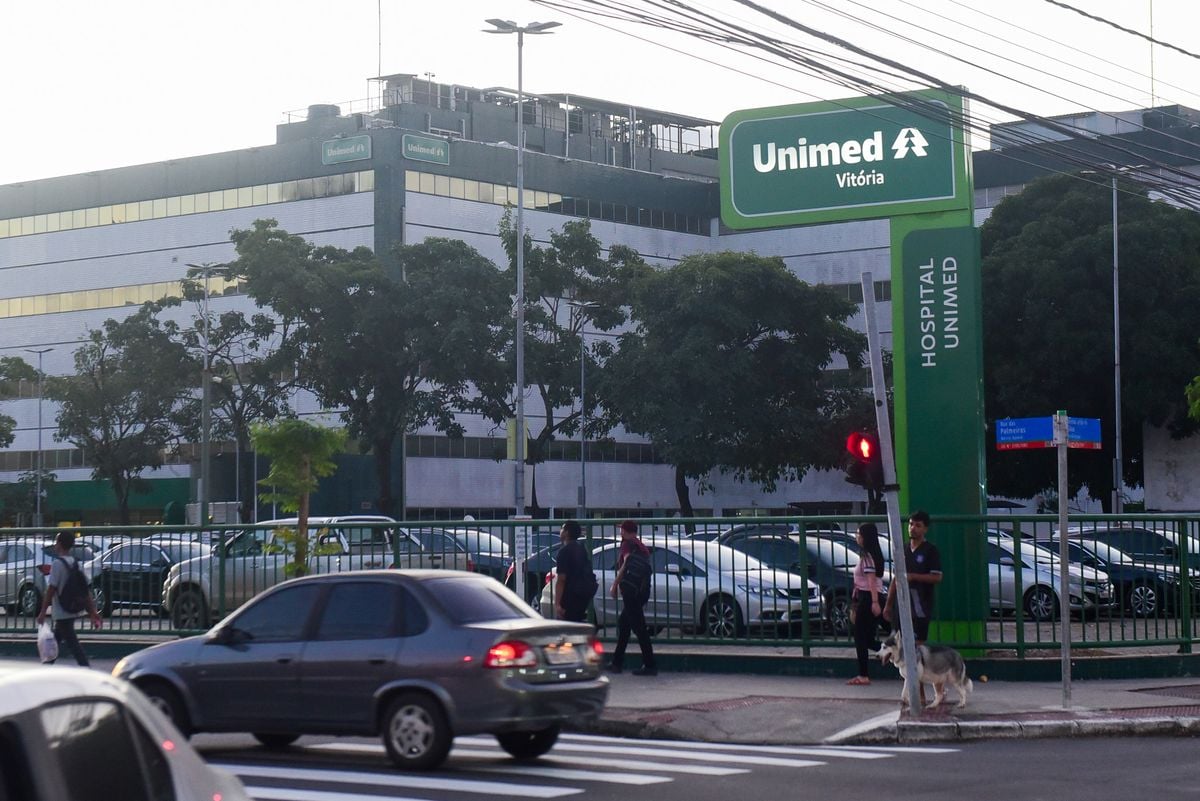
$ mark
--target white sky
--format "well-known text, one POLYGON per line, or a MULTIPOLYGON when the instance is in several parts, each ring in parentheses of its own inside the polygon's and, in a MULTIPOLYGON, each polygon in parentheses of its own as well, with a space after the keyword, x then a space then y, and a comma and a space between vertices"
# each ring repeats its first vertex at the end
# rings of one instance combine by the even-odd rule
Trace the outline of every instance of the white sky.
MULTIPOLYGON (((526 37, 524 87, 532 93, 574 93, 719 120, 732 110, 850 96, 857 93, 734 55, 719 47, 641 27, 620 26, 639 36, 677 48, 672 51, 527 0, 320 0, 212 0, 202 3, 161 0, 40 0, 5 4, 0 66, 6 110, 0 130, 0 184, 270 144, 285 112, 321 102, 341 103, 368 98, 368 78, 381 73, 435 73, 435 80, 478 87, 516 85, 516 37, 484 35, 484 18, 500 17, 523 23, 552 19, 564 23, 553 36, 526 37)), ((1151 49, 1148 43, 1039 0, 759 0, 801 21, 1019 108, 1051 116, 1089 108, 1113 111, 1146 106, 1151 102, 1151 49), (971 52, 931 32, 944 31, 997 55, 974 51, 973 61, 1005 77, 942 58, 912 43, 837 17, 822 6, 870 19, 882 27, 942 51, 971 52), (878 13, 921 22, 925 34, 878 13), (1016 83, 1012 77, 1053 93, 1059 98, 1016 83), (1108 64, 1075 51, 1072 47, 1113 62, 1108 64), (973 31, 930 12, 969 24, 973 31)), ((1148 34, 1161 40, 1200 54, 1200 5, 1194 0, 1070 0, 1071 4, 1148 34)), ((1200 107, 1200 61, 1159 46, 1154 49, 1155 100, 1200 107)), ((761 26, 763 18, 729 0, 694 0, 694 5, 761 26)), ((999 119, 992 111, 975 107, 985 122, 999 119)), ((811 44, 801 32, 789 31, 788 39, 811 44)))

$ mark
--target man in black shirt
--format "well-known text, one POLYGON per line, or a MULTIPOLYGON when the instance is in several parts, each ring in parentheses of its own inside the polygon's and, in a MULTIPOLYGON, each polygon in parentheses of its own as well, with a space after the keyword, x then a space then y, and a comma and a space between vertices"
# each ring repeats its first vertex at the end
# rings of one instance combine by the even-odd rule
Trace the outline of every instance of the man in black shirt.
POLYGON ((559 619, 577 622, 586 622, 587 608, 593 597, 597 585, 590 560, 584 547, 580 541, 581 527, 577 521, 567 520, 560 528, 561 545, 556 558, 555 615, 559 619))
MULTIPOLYGON (((917 646, 927 641, 930 622, 934 609, 934 586, 942 581, 942 568, 938 549, 925 538, 931 523, 927 512, 919 510, 910 514, 908 522, 909 540, 905 555, 911 601, 914 636, 917 646)), ((894 581, 890 586, 883 613, 885 619, 892 621, 896 591, 896 585, 894 581)))

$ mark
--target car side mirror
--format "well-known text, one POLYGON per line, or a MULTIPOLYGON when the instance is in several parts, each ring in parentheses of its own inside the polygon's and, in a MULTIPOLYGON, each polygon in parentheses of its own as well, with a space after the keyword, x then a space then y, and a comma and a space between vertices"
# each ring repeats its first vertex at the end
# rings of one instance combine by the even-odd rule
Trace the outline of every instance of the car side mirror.
POLYGON ((681 566, 677 564, 670 563, 665 565, 665 569, 666 573, 671 574, 682 577, 683 573, 681 566))

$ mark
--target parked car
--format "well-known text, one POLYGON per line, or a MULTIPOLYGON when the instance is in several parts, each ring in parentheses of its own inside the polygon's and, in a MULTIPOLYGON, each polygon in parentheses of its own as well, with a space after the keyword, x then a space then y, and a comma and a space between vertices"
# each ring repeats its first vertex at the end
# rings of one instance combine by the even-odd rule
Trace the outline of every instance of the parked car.
POLYGON ((213 801, 251 801, 240 780, 224 770, 208 765, 173 725, 132 685, 96 671, 66 666, 44 666, 22 661, 0 662, 0 798, 27 801, 37 799, 121 799, 125 801, 213 801))
MULTIPOLYGON (((1058 617, 1060 609, 1058 589, 1060 585, 1059 557, 1043 545, 1024 539, 1018 544, 1003 531, 988 530, 984 547, 989 579, 989 600, 991 609, 1002 612, 1021 606, 1029 617, 1037 621, 1053 620, 1058 617), (1020 598, 1017 592, 1018 568, 1020 572, 1020 598)), ((1107 574, 1090 567, 1068 563, 1069 608, 1080 613, 1109 609, 1114 604, 1112 585, 1107 574)))
POLYGON ((470 529, 455 528, 446 530, 466 548, 475 567, 475 571, 492 577, 502 582, 512 561, 506 543, 500 537, 485 531, 470 529))
MULTIPOLYGON (((552 574, 556 567, 558 554, 562 542, 556 542, 552 545, 541 549, 530 555, 525 561, 525 588, 526 600, 535 610, 542 611, 542 591, 546 582, 552 580, 552 574)), ((504 577, 504 585, 513 590, 515 585, 516 560, 509 565, 504 577)), ((611 537, 593 538, 592 543, 593 552, 601 545, 617 541, 611 537)))
MULTIPOLYGON (((1068 536, 1084 543, 1100 542, 1118 549, 1137 562, 1145 564, 1180 565, 1179 536, 1175 531, 1138 526, 1129 526, 1105 524, 1068 526, 1068 536)), ((1187 536, 1188 556, 1196 571, 1200 572, 1200 542, 1195 537, 1187 536)), ((1060 533, 1056 530, 1052 537, 1057 538, 1060 533)))
MULTIPOLYGON (((257 528, 242 530, 213 553, 179 563, 170 567, 162 589, 162 603, 176 628, 199 629, 207 627, 223 605, 225 610, 231 610, 285 578, 287 565, 292 559, 289 543, 280 531, 294 529, 297 523, 295 517, 264 522, 257 528), (221 566, 224 570, 223 594, 218 590, 222 585, 221 566)), ((378 568, 468 569, 469 563, 465 554, 427 551, 419 541, 390 518, 378 516, 309 517, 310 557, 308 567, 314 573, 331 573, 378 568)))
POLYGON ((550 751, 563 724, 597 718, 606 701, 609 680, 600 674, 600 644, 587 624, 546 621, 499 583, 474 573, 451 571, 377 571, 303 577, 278 585, 241 607, 205 635, 160 644, 125 657, 114 667, 114 675, 133 682, 184 732, 247 731, 270 748, 286 746, 303 734, 380 736, 393 762, 401 768, 431 769, 443 762, 456 735, 491 733, 514 758, 531 759, 550 751))
POLYGON ((210 546, 199 542, 163 539, 155 541, 149 538, 143 541, 133 541, 119 545, 100 555, 94 563, 92 583, 93 595, 98 611, 105 616, 111 615, 115 607, 128 608, 147 608, 163 613, 163 585, 171 565, 210 554, 210 546))
MULTIPOLYGON (((1107 573, 1113 585, 1116 605, 1136 617, 1154 617, 1178 609, 1181 596, 1181 585, 1178 568, 1172 565, 1138 562, 1122 551, 1098 540, 1068 537, 1067 544, 1070 560, 1107 573)), ((1061 540, 1056 537, 1048 547, 1057 552, 1061 540)), ((1192 582, 1194 599, 1199 600, 1195 577, 1192 582)))
MULTIPOLYGON (((822 596, 820 587, 814 582, 809 584, 806 595, 799 577, 782 570, 776 570, 746 554, 720 544, 691 538, 663 537, 642 540, 650 547, 653 571, 650 597, 645 609, 648 624, 655 629, 674 627, 722 638, 739 636, 749 629, 786 629, 799 624, 805 614, 816 620, 822 615, 822 596)), ((598 628, 616 626, 620 603, 608 594, 615 577, 620 543, 614 542, 597 548, 593 554, 593 564, 599 584, 593 604, 598 628)), ((544 615, 552 616, 554 583, 552 579, 543 586, 540 609, 544 615)))
MULTIPOLYGON (((849 618, 854 584, 853 574, 860 560, 858 552, 842 540, 810 533, 805 536, 803 550, 806 555, 802 559, 801 540, 798 534, 785 535, 735 534, 722 538, 722 543, 750 555, 776 569, 807 576, 809 580, 819 585, 823 594, 824 621, 836 635, 847 635, 852 631, 849 618)), ((886 569, 882 576, 885 594, 891 577, 886 569)))
MULTIPOLYGON (((46 582, 56 555, 54 544, 40 537, 24 537, 0 541, 0 603, 10 615, 34 616, 38 613, 46 587, 46 582)), ((86 577, 91 581, 95 553, 87 544, 76 544, 72 550, 72 556, 79 561, 80 567, 86 577)))

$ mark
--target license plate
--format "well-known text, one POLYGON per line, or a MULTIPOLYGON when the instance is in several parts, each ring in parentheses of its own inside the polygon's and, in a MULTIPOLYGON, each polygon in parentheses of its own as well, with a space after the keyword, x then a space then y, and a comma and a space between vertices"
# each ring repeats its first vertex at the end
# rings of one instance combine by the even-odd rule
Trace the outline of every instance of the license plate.
POLYGON ((560 645, 549 645, 544 648, 544 653, 546 658, 547 664, 555 666, 577 665, 580 661, 580 652, 570 643, 564 643, 560 645))

